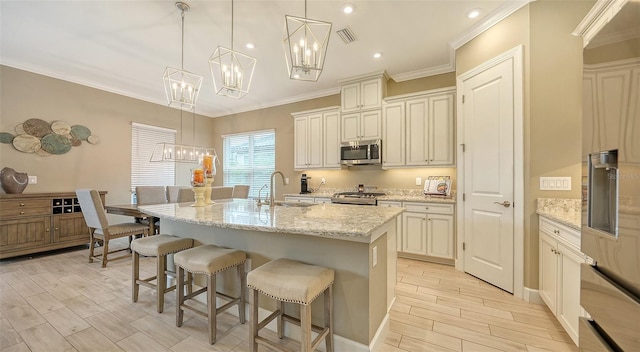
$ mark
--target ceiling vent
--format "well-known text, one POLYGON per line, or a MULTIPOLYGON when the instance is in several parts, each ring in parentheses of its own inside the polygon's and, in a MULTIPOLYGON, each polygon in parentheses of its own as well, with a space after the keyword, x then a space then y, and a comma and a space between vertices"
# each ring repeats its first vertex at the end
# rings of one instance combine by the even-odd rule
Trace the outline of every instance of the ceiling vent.
POLYGON ((354 32, 347 25, 347 27, 337 30, 336 32, 341 39, 342 39, 345 44, 348 44, 353 42, 357 40, 357 38, 354 32))

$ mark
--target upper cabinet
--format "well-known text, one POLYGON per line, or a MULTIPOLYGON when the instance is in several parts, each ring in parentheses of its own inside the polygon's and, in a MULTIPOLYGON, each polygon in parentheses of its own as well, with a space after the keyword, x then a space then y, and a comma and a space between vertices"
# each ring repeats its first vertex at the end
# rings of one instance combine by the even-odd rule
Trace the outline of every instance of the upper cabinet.
POLYGON ((382 126, 383 154, 383 168, 401 167, 408 166, 414 167, 433 166, 447 166, 454 165, 454 131, 453 127, 455 88, 444 88, 388 99, 383 106, 382 126))
POLYGON ((294 169, 299 170, 326 168, 340 168, 340 158, 339 154, 340 140, 340 128, 339 119, 340 115, 338 106, 322 109, 293 113, 294 121, 294 169))
POLYGON ((355 80, 341 81, 342 86, 341 91, 341 110, 343 113, 374 109, 380 109, 382 106, 382 100, 386 94, 386 89, 387 77, 384 73, 355 80))
POLYGON ((341 118, 342 124, 342 142, 364 140, 380 139, 381 135, 381 110, 371 110, 363 112, 348 114, 343 114, 341 118))

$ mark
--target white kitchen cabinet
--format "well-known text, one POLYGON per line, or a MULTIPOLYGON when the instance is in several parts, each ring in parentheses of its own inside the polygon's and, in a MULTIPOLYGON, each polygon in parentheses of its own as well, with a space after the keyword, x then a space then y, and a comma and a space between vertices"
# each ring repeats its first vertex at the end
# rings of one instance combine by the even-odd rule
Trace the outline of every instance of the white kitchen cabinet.
POLYGON ((343 114, 341 117, 342 142, 365 140, 373 140, 381 138, 381 110, 372 110, 359 113, 343 114))
POLYGON ((321 197, 314 197, 314 203, 325 204, 331 203, 331 198, 321 197))
POLYGON ((402 215, 402 248, 401 252, 431 257, 435 259, 441 259, 454 260, 454 204, 419 203, 403 202, 403 206, 407 209, 402 215))
POLYGON ((578 341, 578 335, 579 317, 586 315, 580 304, 580 264, 588 261, 588 257, 579 251, 578 247, 574 244, 575 238, 579 238, 579 232, 551 220, 541 217, 540 221, 539 244, 539 294, 545 303, 556 317, 567 333, 577 345, 578 341))
POLYGON ((340 158, 339 154, 340 140, 340 132, 338 107, 334 107, 323 109, 293 113, 294 121, 294 169, 299 170, 326 168, 340 168, 340 158))
POLYGON ((388 77, 383 73, 370 76, 341 81, 341 111, 344 113, 351 112, 355 112, 372 109, 380 109, 382 105, 382 100, 386 93, 386 84, 388 77))
POLYGON ((454 131, 453 127, 454 115, 454 104, 455 88, 445 88, 390 98, 383 105, 382 128, 383 143, 382 168, 438 166, 454 165, 454 131))
POLYGON ((285 202, 302 203, 314 203, 314 197, 299 197, 291 196, 288 196, 284 197, 285 202))
MULTIPOLYGON (((400 217, 396 222, 396 240, 397 244, 396 251, 401 251, 402 247, 402 217, 400 217)), ((402 203, 401 202, 393 201, 378 201, 377 205, 383 207, 402 207, 402 203)))
POLYGON ((382 118, 382 156, 383 160, 382 165, 383 168, 405 166, 405 101, 390 103, 385 103, 383 107, 382 118))

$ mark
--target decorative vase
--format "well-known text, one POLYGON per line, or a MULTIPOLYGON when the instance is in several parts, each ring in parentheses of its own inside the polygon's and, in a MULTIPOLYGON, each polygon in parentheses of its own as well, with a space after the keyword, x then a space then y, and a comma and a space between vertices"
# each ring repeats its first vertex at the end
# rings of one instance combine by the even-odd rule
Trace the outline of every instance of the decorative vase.
POLYGON ((194 192, 195 203, 194 203, 190 206, 195 207, 202 207, 207 205, 204 200, 204 193, 206 189, 205 187, 192 187, 192 191, 194 192))
POLYGON ((206 181, 204 196, 204 202, 207 204, 214 204, 215 202, 211 199, 212 189, 212 184, 215 178, 211 177, 207 177, 205 183, 206 181))
POLYGON ((28 177, 27 173, 22 173, 18 172, 13 169, 8 167, 4 167, 0 172, 0 183, 3 190, 8 194, 18 194, 22 193, 28 184, 28 177))

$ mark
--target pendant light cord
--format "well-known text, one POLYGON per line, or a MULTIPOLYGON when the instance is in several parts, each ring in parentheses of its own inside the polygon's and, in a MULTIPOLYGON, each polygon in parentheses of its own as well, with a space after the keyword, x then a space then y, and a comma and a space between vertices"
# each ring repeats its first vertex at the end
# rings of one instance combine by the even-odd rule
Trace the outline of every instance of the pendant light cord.
POLYGON ((231 3, 231 49, 233 52, 234 48, 234 1, 232 0, 231 3))
POLYGON ((182 8, 181 13, 182 26, 181 29, 182 33, 181 34, 181 69, 184 70, 184 25, 185 19, 184 21, 185 15, 185 10, 183 9, 182 8))

